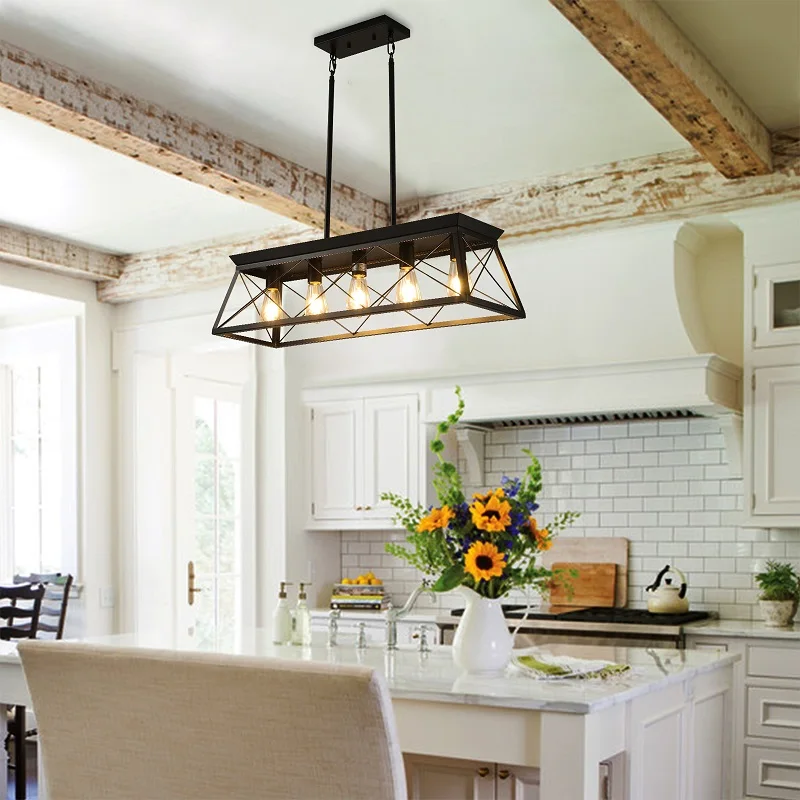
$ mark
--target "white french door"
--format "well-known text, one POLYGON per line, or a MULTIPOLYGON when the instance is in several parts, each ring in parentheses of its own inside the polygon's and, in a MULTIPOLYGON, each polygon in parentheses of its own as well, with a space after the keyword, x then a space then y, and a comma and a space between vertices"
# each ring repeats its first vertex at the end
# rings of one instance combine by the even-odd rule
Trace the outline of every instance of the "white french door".
MULTIPOLYGON (((175 382, 176 487, 175 586, 176 631, 179 636, 193 636, 203 648, 237 640, 243 630, 255 624, 255 539, 253 533, 252 406, 245 384, 183 374, 175 382)), ((204 372, 210 367, 208 360, 222 357, 212 356, 204 360, 204 372)))

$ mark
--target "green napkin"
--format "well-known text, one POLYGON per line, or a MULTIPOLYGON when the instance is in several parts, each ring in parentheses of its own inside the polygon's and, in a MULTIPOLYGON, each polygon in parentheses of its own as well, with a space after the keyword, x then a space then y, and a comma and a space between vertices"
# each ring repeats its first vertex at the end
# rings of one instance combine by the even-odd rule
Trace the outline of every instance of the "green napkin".
MULTIPOLYGON (((534 655, 524 655, 517 658, 518 662, 524 666, 531 668, 546 675, 555 676, 569 676, 574 674, 569 668, 539 660, 534 655)), ((620 664, 610 664, 600 669, 589 673, 574 675, 574 677, 581 678, 600 678, 604 679, 608 677, 626 672, 630 669, 630 665, 620 664)))

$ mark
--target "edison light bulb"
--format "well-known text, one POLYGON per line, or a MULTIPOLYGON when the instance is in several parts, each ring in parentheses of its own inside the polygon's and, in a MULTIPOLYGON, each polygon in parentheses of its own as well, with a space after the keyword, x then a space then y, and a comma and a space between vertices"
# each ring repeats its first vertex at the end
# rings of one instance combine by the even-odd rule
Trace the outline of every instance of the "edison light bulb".
POLYGON ((270 322, 278 320, 285 317, 285 313, 281 306, 281 296, 279 287, 267 288, 260 310, 260 316, 263 321, 270 322))
POLYGON ((451 258, 448 279, 448 294, 451 296, 455 296, 460 295, 462 290, 460 277, 458 271, 458 266, 455 258, 451 258))
POLYGON ((351 279, 348 296, 346 302, 348 309, 355 310, 367 308, 369 304, 369 290, 366 277, 366 266, 362 263, 358 263, 353 266, 351 279))
POLYGON ((309 280, 306 295, 306 302, 305 315, 315 315, 324 314, 328 312, 327 296, 323 293, 321 281, 313 280, 309 280))
POLYGON ((400 266, 400 273, 401 276, 397 286, 397 290, 396 295, 398 303, 409 303, 421 300, 422 296, 415 272, 412 267, 400 266))

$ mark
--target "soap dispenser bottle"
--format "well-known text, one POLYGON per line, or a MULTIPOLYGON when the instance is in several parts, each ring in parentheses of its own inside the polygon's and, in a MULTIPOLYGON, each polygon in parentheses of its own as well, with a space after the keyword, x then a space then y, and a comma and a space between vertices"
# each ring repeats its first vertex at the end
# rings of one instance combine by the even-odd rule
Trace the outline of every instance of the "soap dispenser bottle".
POLYGON ((292 639, 292 618, 287 599, 286 587, 293 584, 283 581, 281 581, 278 602, 273 614, 273 642, 278 645, 283 645, 291 643, 292 639))
POLYGON ((307 605, 307 595, 305 589, 310 583, 301 582, 299 585, 298 599, 295 612, 295 623, 293 633, 292 643, 296 645, 305 646, 311 646, 311 621, 310 612, 307 605))

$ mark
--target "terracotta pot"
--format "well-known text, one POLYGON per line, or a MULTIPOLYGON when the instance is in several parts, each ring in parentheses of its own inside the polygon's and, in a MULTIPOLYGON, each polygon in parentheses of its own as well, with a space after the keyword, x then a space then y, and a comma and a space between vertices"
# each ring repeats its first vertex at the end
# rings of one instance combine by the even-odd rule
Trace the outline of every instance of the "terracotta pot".
POLYGON ((791 600, 783 601, 773 601, 759 600, 762 616, 766 626, 778 628, 788 627, 792 624, 792 620, 796 610, 796 601, 791 600))

